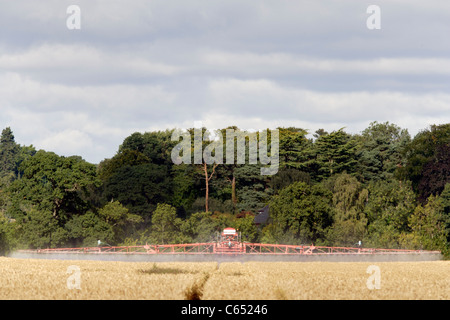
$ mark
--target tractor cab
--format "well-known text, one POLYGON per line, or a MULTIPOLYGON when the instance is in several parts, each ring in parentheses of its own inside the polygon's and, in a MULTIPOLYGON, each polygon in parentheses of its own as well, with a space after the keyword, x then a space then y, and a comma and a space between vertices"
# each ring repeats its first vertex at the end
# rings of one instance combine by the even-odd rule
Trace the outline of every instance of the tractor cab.
POLYGON ((220 234, 218 238, 218 242, 216 248, 216 253, 236 253, 243 252, 243 246, 241 242, 241 235, 236 229, 232 228, 225 228, 220 234))

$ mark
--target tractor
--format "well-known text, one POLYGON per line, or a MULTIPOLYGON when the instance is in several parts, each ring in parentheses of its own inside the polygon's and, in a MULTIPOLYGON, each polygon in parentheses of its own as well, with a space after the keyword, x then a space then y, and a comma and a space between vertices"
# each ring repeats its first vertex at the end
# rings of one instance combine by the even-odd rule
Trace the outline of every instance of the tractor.
POLYGON ((217 236, 217 245, 215 251, 217 253, 242 253, 245 249, 241 241, 241 234, 236 229, 232 228, 226 228, 217 236))

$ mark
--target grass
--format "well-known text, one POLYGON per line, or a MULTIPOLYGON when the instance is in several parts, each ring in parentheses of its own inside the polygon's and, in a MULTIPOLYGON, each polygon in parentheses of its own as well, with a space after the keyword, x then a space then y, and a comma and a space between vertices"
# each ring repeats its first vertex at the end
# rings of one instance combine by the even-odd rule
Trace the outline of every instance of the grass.
POLYGON ((150 299, 203 300, 214 299, 247 300, 284 299, 288 300, 319 299, 379 299, 384 300, 393 299, 406 300, 435 299, 450 300, 450 261, 410 262, 387 262, 381 263, 351 262, 271 262, 221 263, 219 267, 216 262, 168 262, 154 263, 98 261, 71 261, 20 259, 0 257, 0 299, 60 299, 64 300, 77 299, 150 299), (369 289, 367 283, 371 275, 366 271, 374 263, 380 270, 380 289, 369 289), (68 288, 69 279, 76 274, 68 272, 71 266, 76 266, 79 271, 79 289, 68 288))

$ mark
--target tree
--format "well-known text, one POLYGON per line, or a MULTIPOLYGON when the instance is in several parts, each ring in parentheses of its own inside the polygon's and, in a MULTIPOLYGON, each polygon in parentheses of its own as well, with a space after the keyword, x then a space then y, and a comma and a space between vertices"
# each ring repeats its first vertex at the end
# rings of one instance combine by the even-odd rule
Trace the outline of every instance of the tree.
MULTIPOLYGON (((237 146, 238 134, 243 133, 235 126, 231 126, 220 130, 222 137, 225 137, 226 143, 224 144, 222 154, 226 154, 227 158, 226 163, 217 166, 216 170, 218 178, 213 183, 216 192, 216 196, 223 201, 229 200, 231 197, 232 212, 236 212, 236 206, 238 201, 236 187, 236 169, 244 164, 237 164, 238 154, 237 146), (232 145, 233 153, 232 161, 228 158, 231 153, 231 148, 229 154, 227 149, 232 147, 227 144, 231 141, 231 137, 227 137, 227 132, 233 132, 232 140, 233 146, 232 145), (233 133, 239 133, 236 135, 233 133)), ((245 144, 248 148, 248 141, 246 138, 245 144)), ((248 161, 248 154, 246 154, 247 158, 246 161, 248 161)))
POLYGON ((107 224, 111 226, 114 234, 113 242, 118 243, 127 236, 126 231, 127 227, 133 226, 142 221, 141 217, 137 215, 129 213, 129 210, 125 207, 118 201, 112 201, 99 210, 98 213, 99 217, 103 219, 107 224))
POLYGON ((316 163, 318 170, 316 179, 320 181, 325 178, 329 177, 334 174, 345 172, 352 173, 357 162, 355 158, 356 146, 356 142, 351 136, 340 129, 329 134, 320 136, 315 142, 314 147, 316 154, 314 162, 316 163))
POLYGON ((89 190, 89 186, 97 183, 95 166, 86 162, 79 157, 61 157, 51 152, 47 152, 40 150, 34 156, 25 157, 19 168, 22 173, 21 178, 12 182, 8 189, 11 198, 11 202, 7 209, 6 214, 10 217, 16 219, 16 223, 20 226, 20 237, 22 242, 33 247, 55 246, 64 244, 72 238, 64 225, 75 216, 85 213, 90 208, 90 204, 84 199, 89 190))
POLYGON ((205 183, 205 211, 209 212, 209 204, 210 182, 215 173, 216 167, 223 162, 223 156, 219 156, 223 153, 223 138, 220 130, 216 131, 219 136, 217 142, 210 132, 206 128, 202 127, 203 128, 192 128, 187 130, 190 140, 190 150, 183 150, 184 152, 188 151, 191 156, 190 162, 196 165, 197 169, 203 176, 205 183))
POLYGON ((211 212, 197 212, 190 215, 187 219, 183 221, 181 228, 183 234, 188 242, 209 242, 213 240, 216 233, 218 229, 218 225, 217 221, 213 218, 211 212))
POLYGON ((364 238, 368 221, 364 213, 364 208, 368 195, 368 190, 363 188, 356 178, 346 174, 340 174, 329 180, 326 184, 333 194, 333 205, 334 209, 333 226, 329 229, 328 240, 335 246, 353 246, 364 238))
POLYGON ((424 207, 419 204, 414 211, 414 212, 408 219, 409 227, 411 228, 411 232, 403 235, 402 240, 404 246, 413 249, 436 250, 441 250, 448 254, 448 248, 446 247, 448 232, 446 228, 443 212, 444 210, 441 198, 431 195, 428 200, 426 205, 424 207))
POLYGON ((132 166, 141 165, 145 164, 150 163, 150 159, 142 153, 136 150, 124 149, 116 154, 113 158, 104 160, 99 164, 98 171, 98 176, 101 180, 105 181, 112 176, 124 166, 132 166))
POLYGON ((319 185, 310 186, 303 182, 296 182, 280 191, 278 195, 273 196, 269 203, 272 222, 272 227, 267 228, 264 235, 265 239, 270 238, 278 242, 283 242, 304 243, 311 242, 315 243, 324 241, 325 235, 332 222, 332 193, 319 185), (271 233, 270 237, 267 232, 271 233))
POLYGON ((363 131, 361 135, 356 138, 359 144, 357 154, 358 161, 357 168, 358 175, 361 181, 366 182, 381 180, 386 180, 394 177, 394 174, 397 168, 405 165, 406 160, 402 153, 411 140, 408 131, 388 122, 382 123, 372 122, 368 128, 363 131))
POLYGON ((54 217, 51 211, 47 210, 39 209, 35 206, 29 206, 24 210, 26 214, 22 222, 21 242, 33 248, 45 248, 58 246, 66 242, 68 238, 68 232, 63 227, 59 225, 57 220, 54 217))
POLYGON ((405 148, 403 152, 404 156, 406 159, 406 164, 398 169, 396 175, 399 179, 411 181, 413 189, 417 192, 422 176, 424 165, 432 160, 436 155, 439 147, 450 143, 450 124, 445 124, 441 125, 431 125, 429 129, 421 130, 405 148))
POLYGON ((443 210, 443 219, 445 223, 447 232, 447 241, 450 245, 450 183, 447 183, 443 191, 440 196, 441 200, 442 200, 443 210))
POLYGON ((213 176, 215 172, 215 168, 219 165, 216 163, 214 163, 212 168, 212 172, 208 172, 208 166, 206 162, 203 162, 202 167, 203 173, 204 171, 205 181, 205 211, 209 212, 209 182, 213 176))
POLYGON ((436 149, 435 155, 427 162, 422 167, 422 171, 418 186, 419 201, 424 204, 430 195, 439 195, 444 189, 446 184, 450 182, 450 143, 443 145, 439 145, 436 149))
POLYGON ((230 134, 226 138, 226 144, 224 145, 223 154, 226 154, 227 164, 221 164, 216 168, 217 178, 213 183, 215 191, 214 195, 219 198, 226 204, 231 199, 232 209, 229 211, 235 213, 244 210, 250 210, 255 211, 264 206, 271 192, 271 188, 268 184, 271 178, 261 173, 264 167, 261 161, 261 151, 264 146, 270 146, 269 155, 272 151, 272 133, 269 129, 269 134, 261 134, 258 132, 249 132, 240 130, 236 127, 231 127, 222 130, 222 134, 230 134), (259 141, 259 161, 257 156, 258 148, 259 141))
POLYGON ((14 172, 16 168, 16 164, 17 158, 19 151, 19 145, 17 145, 14 139, 14 136, 10 127, 6 127, 2 132, 0 140, 0 171, 2 175, 6 175, 14 172))
POLYGON ((270 180, 269 185, 275 193, 293 183, 294 182, 301 181, 311 185, 312 183, 309 173, 295 169, 291 168, 285 169, 287 168, 281 168, 275 176, 274 174, 270 180))
POLYGON ((236 183, 237 187, 236 194, 239 200, 236 206, 237 211, 239 212, 243 210, 256 212, 258 210, 264 207, 272 194, 272 190, 269 185, 270 177, 261 175, 260 172, 261 164, 244 164, 235 169, 236 183))
POLYGON ((89 210, 87 213, 80 215, 73 216, 65 225, 65 229, 67 230, 69 239, 68 241, 73 247, 84 246, 96 246, 100 239, 102 243, 115 244, 118 237, 116 236, 112 225, 107 223, 100 215, 89 210))
POLYGON ((0 256, 8 254, 14 247, 15 245, 14 240, 18 241, 15 232, 16 223, 7 218, 1 213, 0 214, 0 256))
MULTIPOLYGON (((170 203, 177 208, 178 216, 185 216, 192 206, 196 199, 201 196, 201 183, 199 178, 198 180, 198 174, 195 167, 191 165, 187 164, 180 164, 178 165, 174 165, 171 169, 171 176, 173 177, 172 184, 172 194, 170 203)), ((204 200, 203 202, 203 209, 204 207, 204 200)))
POLYGON ((176 143, 171 140, 173 130, 167 130, 163 131, 159 131, 140 133, 136 132, 126 138, 119 148, 119 153, 123 152, 126 150, 132 150, 141 153, 148 158, 151 163, 169 166, 172 166, 171 156, 171 152, 176 143))
POLYGON ((258 231, 256 226, 254 222, 254 216, 250 215, 247 215, 241 218, 236 218, 232 226, 233 227, 241 233, 242 241, 251 242, 256 242, 256 241, 258 237, 258 231))
POLYGON ((177 240, 177 236, 179 233, 181 223, 181 219, 176 216, 176 208, 173 207, 167 204, 158 204, 156 209, 153 213, 152 217, 151 238, 154 243, 160 244, 164 244, 173 243, 177 240))
POLYGON ((39 210, 50 212, 55 219, 63 221, 72 215, 84 212, 89 208, 89 204, 83 200, 83 195, 88 192, 88 186, 98 184, 95 165, 91 164, 76 156, 68 157, 59 156, 52 152, 47 152, 40 150, 33 156, 23 161, 19 169, 23 171, 21 179, 16 180, 12 183, 10 188, 13 201, 18 201, 20 204, 25 202, 39 210))
POLYGON ((280 150, 279 154, 280 158, 280 168, 294 168, 298 169, 302 167, 305 160, 305 151, 310 141, 306 138, 307 132, 306 130, 299 128, 288 127, 290 128, 278 128, 279 132, 279 146, 280 150))
POLYGON ((368 186, 368 200, 366 205, 364 211, 368 220, 368 233, 365 240, 366 246, 389 248, 397 248, 400 246, 399 241, 400 233, 408 231, 408 218, 414 211, 416 204, 415 199, 415 195, 409 182, 404 182, 393 179, 384 181, 371 182, 368 186))
POLYGON ((131 213, 139 215, 143 218, 146 223, 150 221, 152 212, 156 207, 156 203, 170 202, 171 192, 171 178, 166 166, 162 165, 149 163, 149 164, 136 165, 132 166, 126 165, 121 167, 111 176, 104 182, 103 190, 103 194, 106 201, 117 200, 122 204, 129 209, 131 213))

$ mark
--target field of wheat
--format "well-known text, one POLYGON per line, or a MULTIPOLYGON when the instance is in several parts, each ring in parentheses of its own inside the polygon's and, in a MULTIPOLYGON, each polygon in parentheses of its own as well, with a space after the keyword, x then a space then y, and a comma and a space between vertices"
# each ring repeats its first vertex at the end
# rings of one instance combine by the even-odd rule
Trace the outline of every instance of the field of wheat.
POLYGON ((0 299, 90 299, 108 300, 113 299, 174 299, 178 300, 191 299, 234 299, 238 300, 253 299, 259 300, 286 299, 300 300, 307 299, 319 300, 324 299, 450 299, 450 261, 369 263, 365 262, 269 262, 224 263, 210 262, 168 262, 161 263, 145 262, 79 261, 68 261, 8 258, 0 256, 0 299), (374 266, 378 272, 372 272, 374 266))

